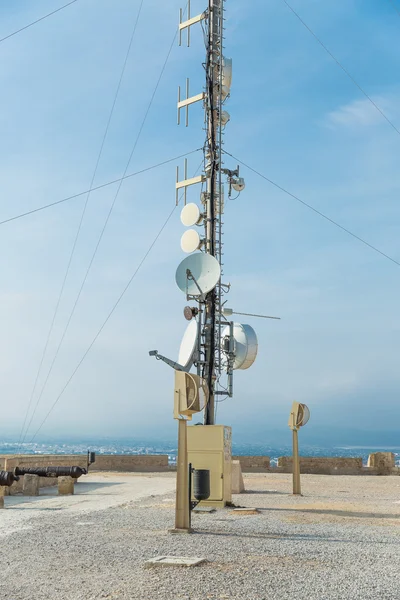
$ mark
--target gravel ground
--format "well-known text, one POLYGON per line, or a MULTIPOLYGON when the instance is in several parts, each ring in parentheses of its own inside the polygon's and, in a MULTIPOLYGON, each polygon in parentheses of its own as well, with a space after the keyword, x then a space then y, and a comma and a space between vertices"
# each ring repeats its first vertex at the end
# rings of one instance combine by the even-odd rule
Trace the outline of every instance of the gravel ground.
MULTIPOLYGON (((153 496, 130 501, 122 480, 132 481, 129 476, 109 477, 108 484, 97 496, 110 496, 110 506, 103 497, 101 507, 96 506, 96 474, 91 474, 91 483, 78 483, 76 496, 69 498, 44 498, 32 503, 17 502, 0 512, 2 572, 0 598, 10 600, 92 600, 96 599, 163 600, 203 600, 207 599, 264 600, 400 600, 400 477, 302 476, 303 497, 290 496, 290 475, 247 475, 244 482, 249 491, 233 498, 236 505, 259 508, 259 515, 237 516, 228 507, 213 514, 193 515, 194 535, 172 535, 166 532, 174 522, 173 476, 157 477, 149 484, 153 496), (158 555, 205 557, 208 561, 205 565, 193 568, 172 567, 144 569, 143 562, 158 555), (120 503, 114 500, 119 489, 120 503)), ((135 484, 140 486, 141 478, 135 477, 135 484)))

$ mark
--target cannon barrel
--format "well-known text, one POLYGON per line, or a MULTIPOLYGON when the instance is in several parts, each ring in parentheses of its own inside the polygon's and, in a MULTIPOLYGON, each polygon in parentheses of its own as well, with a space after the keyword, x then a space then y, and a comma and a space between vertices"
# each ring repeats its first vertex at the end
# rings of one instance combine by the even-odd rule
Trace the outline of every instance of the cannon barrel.
POLYGON ((5 487, 10 487, 14 482, 19 480, 19 478, 15 473, 6 471, 0 471, 0 486, 5 487))
POLYGON ((82 475, 87 474, 87 469, 77 466, 68 467, 60 466, 50 466, 46 467, 16 467, 14 470, 14 476, 21 476, 27 474, 37 475, 41 477, 51 477, 56 478, 62 476, 68 476, 77 479, 82 475))

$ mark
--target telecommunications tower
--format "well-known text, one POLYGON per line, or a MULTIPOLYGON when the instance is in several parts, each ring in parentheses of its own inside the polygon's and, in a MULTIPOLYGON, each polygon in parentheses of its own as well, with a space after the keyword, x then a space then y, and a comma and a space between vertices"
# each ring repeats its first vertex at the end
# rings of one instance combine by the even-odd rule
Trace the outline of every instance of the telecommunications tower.
POLYGON ((232 309, 226 308, 226 296, 231 286, 223 282, 223 223, 225 208, 224 181, 227 185, 229 197, 234 191, 239 195, 245 187, 244 179, 240 177, 238 166, 234 171, 223 167, 223 144, 224 130, 231 117, 224 107, 229 99, 232 80, 232 60, 224 56, 224 0, 209 0, 207 10, 192 18, 190 0, 188 0, 186 16, 180 9, 179 44, 181 46, 183 34, 187 35, 187 46, 190 46, 191 27, 200 23, 204 31, 206 44, 205 79, 204 90, 190 97, 189 79, 186 80, 186 98, 178 88, 178 126, 181 122, 181 111, 185 111, 185 123, 188 127, 189 107, 197 102, 204 105, 206 138, 204 148, 204 169, 201 175, 188 178, 188 167, 185 159, 183 180, 177 167, 176 190, 176 201, 178 205, 179 193, 183 194, 184 204, 181 214, 181 222, 187 228, 181 239, 181 248, 188 255, 177 268, 176 282, 190 304, 184 308, 184 316, 190 322, 182 339, 178 360, 174 361, 153 351, 149 354, 165 362, 176 370, 189 372, 194 366, 208 393, 208 399, 204 414, 204 425, 213 425, 215 421, 215 404, 219 397, 233 397, 233 370, 250 368, 256 358, 258 345, 256 334, 251 326, 233 322, 226 318, 236 313, 232 309), (199 203, 187 203, 187 188, 194 185, 201 186, 199 203))

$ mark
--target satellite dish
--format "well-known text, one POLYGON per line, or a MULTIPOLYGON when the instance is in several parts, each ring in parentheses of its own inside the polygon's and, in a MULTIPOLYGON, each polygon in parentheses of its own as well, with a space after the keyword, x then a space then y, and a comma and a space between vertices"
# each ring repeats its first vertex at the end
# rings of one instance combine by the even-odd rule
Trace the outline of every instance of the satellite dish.
POLYGON ((178 363, 185 368, 186 368, 192 365, 194 360, 194 356, 197 350, 198 332, 198 324, 196 320, 192 320, 187 327, 182 339, 180 347, 178 359, 178 363))
POLYGON ((181 247, 184 252, 189 253, 196 252, 194 251, 198 250, 201 244, 201 239, 198 232, 193 229, 189 229, 182 235, 181 240, 181 247))
POLYGON ((204 295, 214 289, 218 282, 221 276, 221 268, 217 259, 210 254, 202 253, 196 253, 186 258, 181 262, 176 271, 176 282, 180 290, 187 295, 200 296, 202 292, 204 295), (188 277, 188 270, 192 274, 201 290, 199 290, 194 280, 188 277))
POLYGON ((199 207, 194 203, 190 203, 183 207, 181 214, 181 221, 184 226, 191 227, 198 224, 202 221, 202 215, 199 207))
MULTIPOLYGON (((256 358, 258 349, 258 343, 256 334, 254 330, 251 326, 246 324, 234 323, 233 329, 234 345, 234 350, 235 356, 233 366, 233 370, 244 370, 249 368, 254 362, 256 358)), ((222 345, 225 337, 229 337, 230 333, 230 327, 228 326, 224 328, 222 334, 222 345)), ((224 350, 223 344, 221 349, 224 350)))

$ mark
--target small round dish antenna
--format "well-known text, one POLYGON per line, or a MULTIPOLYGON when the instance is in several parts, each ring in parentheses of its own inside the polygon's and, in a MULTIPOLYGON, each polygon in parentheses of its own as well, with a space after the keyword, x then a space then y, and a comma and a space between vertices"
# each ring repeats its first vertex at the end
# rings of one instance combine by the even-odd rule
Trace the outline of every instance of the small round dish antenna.
POLYGON ((183 207, 181 214, 181 221, 183 225, 187 227, 191 227, 198 224, 202 221, 202 215, 199 207, 194 203, 190 203, 183 207))
POLYGON ((196 252, 194 251, 198 250, 201 244, 200 234, 194 229, 189 229, 182 235, 181 240, 181 248, 184 252, 189 253, 196 252))
POLYGON ((221 268, 217 259, 210 254, 202 253, 197 253, 185 258, 178 267, 176 273, 176 282, 180 290, 187 295, 198 296, 202 294, 206 294, 215 288, 221 276, 221 268))
POLYGON ((197 348, 198 334, 198 324, 196 320, 192 320, 187 327, 185 332, 183 336, 179 351, 178 362, 182 367, 186 368, 192 365, 197 348))
POLYGON ((194 307, 186 306, 184 309, 183 313, 186 320, 190 321, 198 314, 199 310, 197 307, 194 307))
POLYGON ((310 411, 307 405, 302 403, 300 403, 298 412, 297 417, 297 421, 296 425, 297 427, 301 427, 305 425, 309 420, 310 416, 310 411))
MULTIPOLYGON (((234 323, 233 329, 234 347, 234 352, 235 356, 233 366, 233 370, 244 370, 249 368, 254 362, 256 358, 258 350, 258 342, 256 334, 254 330, 251 326, 246 324, 234 323)), ((226 326, 222 332, 222 345, 224 342, 224 338, 229 337, 230 333, 230 327, 226 326)), ((224 346, 222 346, 223 352, 224 350, 224 346)))

